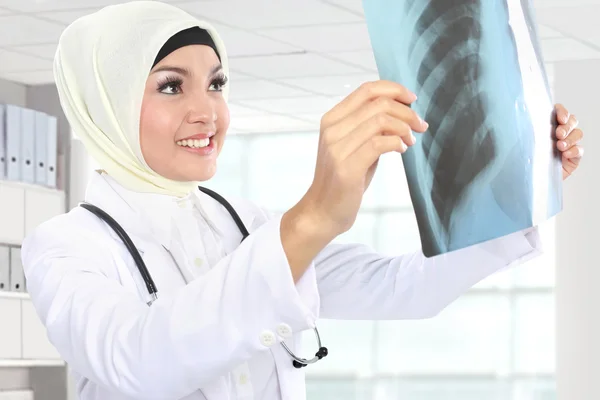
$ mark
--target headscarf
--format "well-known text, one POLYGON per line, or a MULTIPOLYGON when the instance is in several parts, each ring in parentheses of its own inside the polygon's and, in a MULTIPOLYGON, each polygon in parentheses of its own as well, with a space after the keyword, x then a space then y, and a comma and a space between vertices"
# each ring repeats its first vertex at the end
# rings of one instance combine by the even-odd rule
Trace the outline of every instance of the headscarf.
MULTIPOLYGON (((228 75, 228 61, 224 44, 215 29, 208 23, 197 19, 180 9, 157 1, 135 1, 103 8, 94 13, 78 19, 66 28, 60 38, 54 62, 54 74, 61 105, 74 133, 83 143, 86 149, 104 171, 125 188, 135 191, 155 193, 183 197, 197 188, 197 182, 181 182, 168 179, 154 172, 147 164, 141 152, 139 127, 142 101, 147 78, 153 65, 165 43, 177 33, 193 27, 199 27, 207 31, 213 40, 225 74, 228 75)), ((227 100, 227 84, 223 90, 223 95, 227 100)))

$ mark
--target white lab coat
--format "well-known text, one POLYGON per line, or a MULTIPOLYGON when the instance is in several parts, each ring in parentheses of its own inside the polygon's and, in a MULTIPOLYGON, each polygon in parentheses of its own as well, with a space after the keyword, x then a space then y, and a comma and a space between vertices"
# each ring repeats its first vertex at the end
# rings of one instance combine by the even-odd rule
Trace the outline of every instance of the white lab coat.
MULTIPOLYGON (((118 236, 105 224, 87 210, 76 208, 43 224, 23 242, 22 252, 29 292, 50 339, 70 366, 75 377, 80 398, 87 400, 170 399, 264 399, 247 384, 248 364, 257 356, 271 355, 276 367, 274 371, 282 399, 305 400, 304 370, 293 368, 291 359, 279 343, 284 339, 292 350, 298 351, 300 332, 312 328, 318 318, 349 319, 412 319, 433 317, 474 284, 492 273, 540 254, 539 233, 534 229, 427 260, 420 252, 392 258, 383 257, 361 245, 331 244, 322 251, 298 283, 294 285, 280 239, 280 216, 271 216, 248 201, 229 199, 252 234, 239 245, 241 235, 227 211, 212 199, 199 192, 194 198, 209 215, 213 226, 219 227, 232 245, 227 255, 209 268, 198 267, 199 273, 187 279, 178 264, 201 265, 205 255, 176 262, 168 243, 173 241, 170 232, 160 232, 121 196, 104 176, 97 175, 91 180, 85 200, 103 208, 124 227, 141 253, 159 291, 159 298, 150 308, 146 305, 148 294, 135 265, 118 236)), ((183 241, 198 245, 202 253, 201 238, 188 231, 181 233, 183 241)), ((328 357, 335 357, 335 343, 324 343, 332 353, 328 357)), ((306 348, 299 356, 311 357, 306 348)), ((189 207, 186 200, 179 205, 189 207)))

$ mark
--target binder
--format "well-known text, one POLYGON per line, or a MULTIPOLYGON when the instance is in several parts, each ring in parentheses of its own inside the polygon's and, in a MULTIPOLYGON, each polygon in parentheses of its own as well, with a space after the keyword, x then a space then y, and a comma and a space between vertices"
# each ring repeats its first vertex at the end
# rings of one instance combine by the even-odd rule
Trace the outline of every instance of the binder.
POLYGON ((21 258, 21 249, 13 247, 14 248, 10 248, 10 279, 9 277, 10 285, 10 290, 16 292, 25 292, 25 280, 23 268, 21 258))
POLYGON ((47 134, 47 159, 46 157, 47 165, 47 176, 46 185, 50 187, 56 187, 57 171, 56 172, 57 156, 57 118, 53 116, 48 116, 47 119, 48 123, 47 134))
POLYGON ((0 104, 0 180, 6 179, 6 143, 5 122, 5 108, 6 108, 4 104, 0 104))
POLYGON ((0 291, 10 291, 9 275, 10 267, 10 262, 9 247, 5 246, 0 246, 0 291))
POLYGON ((34 163, 35 177, 35 183, 44 186, 47 184, 47 168, 46 163, 48 152, 47 142, 48 136, 48 126, 49 128, 48 116, 44 113, 36 111, 35 114, 35 137, 34 141, 35 155, 34 163))
POLYGON ((5 120, 6 150, 6 179, 14 181, 20 180, 21 148, 21 108, 13 105, 7 105, 6 108, 5 120))
POLYGON ((35 153, 35 111, 24 107, 21 111, 21 181, 28 183, 35 183, 35 169, 34 165, 35 153))

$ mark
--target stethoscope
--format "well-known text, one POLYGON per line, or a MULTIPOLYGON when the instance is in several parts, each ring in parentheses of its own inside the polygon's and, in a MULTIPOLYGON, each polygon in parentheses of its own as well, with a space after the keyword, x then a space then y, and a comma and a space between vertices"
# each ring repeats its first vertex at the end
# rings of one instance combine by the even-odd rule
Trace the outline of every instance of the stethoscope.
MULTIPOLYGON (((85 202, 78 204, 106 222, 116 233, 124 243, 132 257, 143 279, 151 300, 147 303, 150 307, 154 301, 158 299, 158 291, 154 282, 140 254, 130 238, 125 231, 111 216, 101 209, 89 203, 85 202)), ((293 364, 295 368, 301 368, 318 361, 328 355, 328 349, 322 346, 318 330, 315 326, 313 329, 316 336, 319 349, 312 359, 306 359, 298 357, 290 350, 284 341, 280 343, 293 360, 293 364)), ((240 217, 230 203, 217 193, 209 189, 199 186, 199 190, 210 196, 226 208, 243 236, 242 243, 249 235, 249 233, 240 217)))

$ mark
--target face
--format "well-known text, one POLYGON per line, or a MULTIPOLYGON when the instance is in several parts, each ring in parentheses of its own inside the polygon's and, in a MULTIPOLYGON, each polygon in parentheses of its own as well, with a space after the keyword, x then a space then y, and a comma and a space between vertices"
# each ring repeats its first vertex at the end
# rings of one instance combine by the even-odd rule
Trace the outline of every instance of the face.
POLYGON ((218 58, 212 47, 201 45, 190 45, 178 49, 160 61, 151 71, 146 83, 142 104, 140 124, 140 137, 142 154, 148 166, 161 176, 178 181, 204 181, 210 179, 216 171, 216 160, 222 148, 229 123, 229 111, 222 94, 222 87, 227 83, 218 58))

